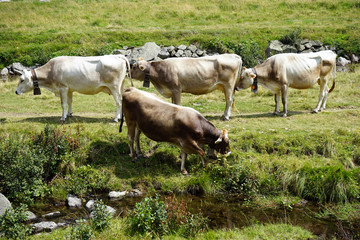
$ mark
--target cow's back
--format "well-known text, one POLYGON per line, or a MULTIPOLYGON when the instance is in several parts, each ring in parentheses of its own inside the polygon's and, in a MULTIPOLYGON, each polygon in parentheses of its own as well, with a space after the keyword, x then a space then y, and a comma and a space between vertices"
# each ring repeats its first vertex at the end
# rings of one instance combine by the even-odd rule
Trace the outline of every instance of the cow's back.
POLYGON ((156 141, 164 141, 171 142, 178 145, 178 138, 185 137, 184 133, 188 134, 191 132, 196 132, 201 130, 194 128, 190 125, 202 117, 196 110, 189 108, 171 104, 161 100, 149 93, 132 88, 124 90, 123 97, 123 111, 127 123, 136 123, 136 126, 149 138, 156 141))
POLYGON ((181 85, 182 92, 186 92, 194 94, 203 94, 211 92, 216 89, 220 89, 223 90, 223 84, 227 84, 233 75, 238 72, 242 65, 241 57, 235 54, 221 54, 223 55, 208 56, 197 58, 170 58, 163 61, 165 75, 164 79, 175 79, 177 85, 181 85))

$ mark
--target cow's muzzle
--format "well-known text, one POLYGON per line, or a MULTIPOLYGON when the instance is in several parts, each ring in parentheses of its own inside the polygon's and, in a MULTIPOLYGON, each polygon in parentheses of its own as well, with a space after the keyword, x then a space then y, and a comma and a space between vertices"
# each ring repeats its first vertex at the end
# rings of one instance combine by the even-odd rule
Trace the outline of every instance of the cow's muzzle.
POLYGON ((18 95, 21 95, 22 93, 17 91, 16 89, 15 93, 18 95))

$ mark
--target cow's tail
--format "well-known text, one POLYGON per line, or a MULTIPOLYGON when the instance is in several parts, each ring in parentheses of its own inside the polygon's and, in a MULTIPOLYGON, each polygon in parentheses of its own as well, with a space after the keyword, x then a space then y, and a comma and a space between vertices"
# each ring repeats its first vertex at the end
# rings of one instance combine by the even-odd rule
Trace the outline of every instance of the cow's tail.
POLYGON ((134 86, 133 83, 131 76, 131 69, 129 61, 124 55, 119 55, 121 54, 117 55, 120 56, 124 61, 125 59, 127 71, 128 78, 129 76, 131 83, 132 88, 134 86))
POLYGON ((332 86, 328 92, 329 93, 333 91, 335 87, 335 83, 336 73, 336 64, 335 62, 333 69, 333 82, 332 86))
POLYGON ((119 129, 120 134, 122 132, 122 128, 124 121, 124 115, 122 111, 120 124, 119 129))

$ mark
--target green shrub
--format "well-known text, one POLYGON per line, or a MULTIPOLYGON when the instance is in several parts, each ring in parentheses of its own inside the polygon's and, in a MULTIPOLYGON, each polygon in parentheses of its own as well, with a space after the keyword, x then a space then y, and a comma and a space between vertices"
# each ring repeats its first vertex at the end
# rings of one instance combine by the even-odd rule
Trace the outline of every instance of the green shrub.
POLYGON ((83 219, 80 220, 76 220, 76 224, 71 228, 71 231, 68 237, 72 240, 86 240, 90 239, 93 235, 93 231, 91 227, 87 221, 83 219))
POLYGON ((211 177, 216 184, 220 184, 225 191, 233 193, 238 193, 246 195, 250 197, 257 193, 258 189, 258 181, 255 176, 251 176, 251 171, 248 167, 241 164, 231 165, 226 164, 223 166, 217 164, 209 166, 209 172, 211 177))
POLYGON ((137 233, 142 234, 148 233, 155 237, 160 237, 170 232, 169 226, 167 220, 168 215, 163 202, 159 200, 158 195, 154 198, 150 197, 146 197, 143 201, 136 204, 134 210, 130 216, 130 233, 133 234, 137 233))
POLYGON ((290 30, 286 33, 280 37, 279 41, 283 43, 283 44, 292 45, 293 45, 300 42, 301 38, 301 34, 302 30, 299 28, 295 28, 290 30))
POLYGON ((207 228, 208 219, 199 214, 192 214, 188 212, 186 203, 183 201, 179 201, 174 197, 167 197, 164 202, 159 200, 158 195, 154 198, 150 197, 145 198, 141 203, 137 203, 134 210, 129 217, 130 225, 129 230, 131 235, 136 233, 143 234, 149 233, 154 237, 160 238, 164 235, 178 232, 182 236, 188 238, 193 238, 199 232, 207 228))
POLYGON ((37 154, 34 150, 30 148, 28 142, 22 140, 17 137, 11 137, 7 139, 0 140, 0 191, 10 199, 16 202, 21 202, 30 203, 33 198, 42 196, 46 191, 46 187, 42 180, 43 172, 44 174, 43 163, 43 158, 37 155, 37 154))
POLYGON ((44 158, 44 181, 51 181, 55 175, 59 173, 61 164, 71 158, 78 153, 76 151, 79 147, 79 141, 77 137, 73 137, 71 134, 67 133, 65 129, 60 129, 46 125, 43 131, 39 134, 33 137, 33 146, 37 154, 38 155, 44 158))
POLYGON ((100 201, 95 201, 94 205, 94 209, 92 210, 92 214, 91 225, 94 230, 97 231, 101 232, 109 226, 110 222, 110 221, 112 217, 111 213, 106 210, 107 208, 102 201, 103 200, 98 200, 100 201))
POLYGON ((27 212, 27 206, 25 205, 19 205, 21 206, 15 209, 8 209, 6 210, 4 215, 0 216, 0 231, 6 238, 11 239, 21 239, 19 240, 26 239, 32 232, 32 228, 25 224, 25 221, 26 223, 28 217, 27 212))
POLYGON ((83 196, 85 193, 105 190, 109 181, 110 177, 109 173, 95 169, 90 166, 81 166, 72 172, 72 173, 65 176, 65 187, 67 192, 74 194, 78 196, 83 196))

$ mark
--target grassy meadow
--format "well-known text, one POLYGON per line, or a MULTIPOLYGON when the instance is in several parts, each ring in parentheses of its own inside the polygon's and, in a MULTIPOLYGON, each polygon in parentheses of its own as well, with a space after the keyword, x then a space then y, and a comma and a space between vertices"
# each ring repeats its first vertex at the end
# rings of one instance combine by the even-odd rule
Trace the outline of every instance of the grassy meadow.
MULTIPOLYGON (((272 115, 274 108, 274 95, 260 86, 257 94, 250 93, 250 89, 235 93, 235 105, 229 122, 219 120, 225 108, 224 95, 219 91, 199 96, 182 94, 182 105, 196 109, 217 127, 229 131, 232 154, 226 158, 219 155, 218 160, 210 160, 208 168, 202 167, 200 156, 190 155, 185 165, 190 176, 183 176, 180 172, 179 149, 166 143, 156 143, 141 135, 142 150, 148 156, 133 163, 129 155, 126 124, 119 134, 119 123, 112 122, 117 108, 112 96, 101 93, 93 96, 74 93, 73 114, 64 124, 60 124, 61 110, 60 99, 44 88, 40 97, 27 93, 19 96, 15 94, 17 78, 0 83, 0 191, 11 193, 10 198, 16 207, 19 203, 36 204, 50 197, 57 202, 64 202, 68 192, 84 197, 88 192, 121 191, 137 188, 151 196, 158 192, 166 194, 202 193, 206 195, 229 194, 239 195, 249 206, 263 208, 294 207, 304 199, 318 204, 320 210, 317 217, 321 219, 332 218, 352 224, 358 223, 360 219, 360 91, 360 67, 352 64, 350 72, 336 74, 336 88, 328 97, 327 110, 318 114, 310 114, 318 101, 319 85, 307 90, 288 90, 288 118, 272 115), (33 168, 40 162, 46 162, 44 169, 33 168), (41 175, 42 180, 32 180, 41 175), (12 158, 18 161, 11 165, 12 158)), ((356 0, 337 1, 333 0, 276 0, 272 1, 250 0, 235 1, 201 0, 190 1, 146 0, 108 0, 104 1, 54 0, 47 2, 14 0, 0 3, 0 68, 17 61, 27 66, 43 64, 53 57, 61 55, 79 55, 84 56, 110 54, 114 49, 126 46, 140 46, 149 41, 162 45, 196 44, 205 48, 230 53, 240 44, 254 46, 263 53, 269 41, 277 39, 296 29, 301 29, 301 38, 321 41, 344 50, 346 54, 355 53, 360 55, 360 3, 356 0)), ((208 231, 199 235, 199 239, 277 239, 306 239, 315 237, 310 231, 286 223, 264 225, 255 223, 242 229, 208 231)), ((111 221, 111 227, 103 233, 95 235, 96 239, 126 239, 126 220, 119 218, 111 221)), ((50 235, 33 236, 38 239, 66 239, 70 230, 65 228, 50 235)), ((153 93, 162 98, 152 85, 149 89, 144 89, 141 82, 134 80, 136 87, 153 93)), ((358 227, 353 237, 359 237, 359 225, 353 225, 358 227)), ((126 86, 130 86, 130 81, 126 78, 126 86)), ((179 235, 168 239, 180 239, 179 235)))
POLYGON ((142 46, 145 42, 153 41, 160 45, 197 44, 207 49, 211 48, 224 51, 230 51, 241 43, 252 43, 262 50, 266 48, 269 41, 278 39, 283 35, 294 29, 300 29, 302 33, 301 37, 316 40, 320 40, 329 45, 337 46, 349 54, 354 53, 360 54, 359 28, 360 5, 357 0, 338 1, 334 0, 291 0, 287 1, 279 0, 270 1, 254 0, 233 1, 229 0, 220 1, 216 0, 207 1, 201 0, 192 1, 146 0, 141 1, 133 0, 80 1, 76 0, 58 0, 49 2, 29 1, 15 1, 1 3, 0 12, 1 19, 0 28, 0 67, 19 61, 26 65, 43 64, 52 57, 62 55, 96 55, 109 54, 116 48, 120 48, 124 46, 142 46))

